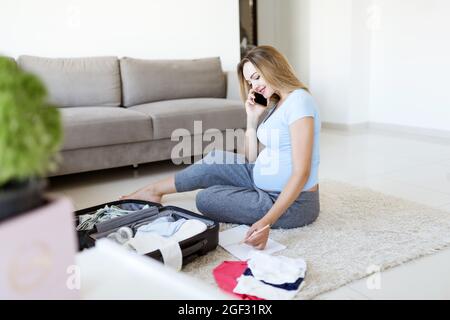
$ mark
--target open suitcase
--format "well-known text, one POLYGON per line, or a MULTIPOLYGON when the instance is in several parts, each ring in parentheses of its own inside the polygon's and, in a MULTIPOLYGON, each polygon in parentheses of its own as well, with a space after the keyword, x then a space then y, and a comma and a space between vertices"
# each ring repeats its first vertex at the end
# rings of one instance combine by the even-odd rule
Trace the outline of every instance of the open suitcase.
MULTIPOLYGON (((196 219, 206 224, 206 230, 179 243, 182 254, 182 262, 183 266, 197 258, 215 249, 218 245, 219 227, 218 223, 205 217, 185 209, 173 206, 162 206, 162 204, 139 200, 119 200, 76 211, 75 214, 75 226, 79 225, 79 216, 87 214, 92 214, 107 206, 116 206, 127 210, 131 207, 135 208, 137 212, 96 224, 92 230, 81 230, 77 232, 80 250, 94 246, 97 239, 103 238, 123 227, 129 227, 134 230, 135 226, 152 221, 160 217, 170 216, 176 220, 183 218, 187 220, 196 219), (143 210, 145 205, 149 205, 148 209, 143 210)), ((163 262, 163 256, 160 250, 155 250, 145 255, 163 262)))

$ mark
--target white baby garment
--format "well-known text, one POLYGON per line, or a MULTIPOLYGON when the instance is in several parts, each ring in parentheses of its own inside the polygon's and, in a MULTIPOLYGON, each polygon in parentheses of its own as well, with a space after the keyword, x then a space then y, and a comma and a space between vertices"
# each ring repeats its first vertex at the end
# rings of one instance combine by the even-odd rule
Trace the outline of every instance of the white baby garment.
POLYGON ((207 229, 207 228, 206 224, 199 220, 194 219, 190 219, 183 223, 176 233, 171 236, 170 238, 180 242, 187 239, 197 235, 201 233, 207 229))
POLYGON ((282 256, 273 256, 259 252, 255 252, 248 261, 248 265, 255 279, 267 282, 272 284, 279 285, 287 283, 295 283, 300 278, 304 278, 305 276, 307 266, 305 261, 301 258, 295 259, 282 256))
POLYGON ((207 229, 206 224, 196 219, 192 219, 190 220, 185 220, 174 234, 169 237, 164 237, 156 232, 148 232, 149 229, 144 229, 145 231, 139 228, 135 236, 124 245, 137 251, 138 254, 144 255, 159 249, 161 252, 165 264, 170 266, 176 270, 181 270, 182 264, 182 252, 178 243, 199 234, 207 229))
POLYGON ((265 284, 251 276, 247 276, 241 275, 237 280, 238 282, 236 286, 233 290, 234 293, 240 294, 244 294, 258 297, 263 299, 270 300, 288 300, 293 299, 300 290, 304 282, 299 286, 298 290, 287 290, 279 288, 269 285, 265 284))
POLYGON ((138 232, 135 237, 129 240, 125 245, 126 247, 130 247, 135 250, 138 254, 143 255, 154 251, 159 249, 163 258, 164 264, 171 267, 177 271, 181 270, 182 264, 182 252, 177 240, 160 236, 156 233, 138 232))

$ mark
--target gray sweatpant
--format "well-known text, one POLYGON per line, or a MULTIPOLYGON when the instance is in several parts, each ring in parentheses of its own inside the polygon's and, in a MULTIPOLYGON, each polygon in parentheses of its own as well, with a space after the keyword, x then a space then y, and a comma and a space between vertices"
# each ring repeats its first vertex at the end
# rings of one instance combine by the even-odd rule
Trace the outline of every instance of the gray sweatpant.
MULTIPOLYGON (((197 195, 196 200, 197 209, 206 216, 219 222, 251 225, 263 217, 273 205, 281 192, 263 191, 254 185, 252 173, 254 163, 248 163, 243 155, 218 150, 214 150, 197 162, 175 174, 175 185, 177 192, 185 192, 203 188, 197 195)), ((300 227, 310 224, 316 220, 320 212, 319 191, 314 192, 302 192, 297 199, 272 227, 288 229, 300 227)))

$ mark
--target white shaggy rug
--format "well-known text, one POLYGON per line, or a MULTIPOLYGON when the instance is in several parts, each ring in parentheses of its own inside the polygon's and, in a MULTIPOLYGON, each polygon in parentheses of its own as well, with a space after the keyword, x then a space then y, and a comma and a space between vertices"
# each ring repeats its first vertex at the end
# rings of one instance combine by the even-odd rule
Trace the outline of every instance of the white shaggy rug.
MULTIPOLYGON (((307 261, 308 269, 303 288, 295 299, 311 299, 318 295, 369 275, 368 268, 373 265, 379 266, 381 271, 419 257, 431 254, 450 245, 450 213, 445 212, 367 189, 332 181, 323 181, 320 186, 321 212, 315 223, 307 227, 290 230, 271 230, 271 238, 287 246, 287 249, 276 254, 292 257, 302 257, 307 261)), ((183 272, 216 286, 212 273, 213 269, 225 260, 238 260, 219 246, 216 250, 196 260, 185 267, 183 272)), ((222 225, 221 230, 231 227, 231 225, 222 225)))

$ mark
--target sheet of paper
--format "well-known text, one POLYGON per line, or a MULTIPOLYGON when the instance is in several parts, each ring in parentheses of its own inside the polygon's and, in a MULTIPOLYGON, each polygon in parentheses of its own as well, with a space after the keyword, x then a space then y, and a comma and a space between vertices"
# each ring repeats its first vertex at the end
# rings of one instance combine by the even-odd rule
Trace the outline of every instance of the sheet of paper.
POLYGON ((287 247, 269 238, 265 250, 258 250, 251 246, 246 244, 239 244, 245 237, 249 227, 245 225, 241 225, 236 227, 223 231, 219 233, 219 245, 232 254, 232 255, 241 260, 244 261, 248 260, 254 252, 263 252, 268 254, 272 254, 279 251, 286 249, 287 247))

